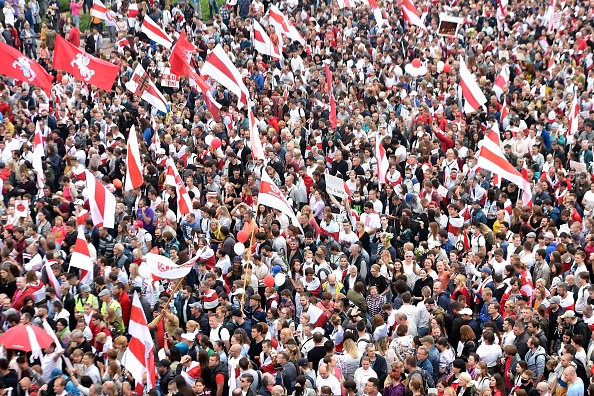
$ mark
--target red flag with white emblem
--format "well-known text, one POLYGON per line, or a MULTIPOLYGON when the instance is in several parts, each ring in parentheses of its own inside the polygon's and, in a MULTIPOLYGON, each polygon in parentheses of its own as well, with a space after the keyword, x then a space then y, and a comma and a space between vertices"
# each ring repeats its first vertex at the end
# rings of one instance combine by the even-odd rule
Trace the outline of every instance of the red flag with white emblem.
POLYGON ((0 64, 0 73, 7 76, 30 84, 39 86, 49 95, 51 90, 53 77, 37 62, 27 57, 16 49, 4 43, 0 43, 0 51, 3 55, 3 60, 0 64))

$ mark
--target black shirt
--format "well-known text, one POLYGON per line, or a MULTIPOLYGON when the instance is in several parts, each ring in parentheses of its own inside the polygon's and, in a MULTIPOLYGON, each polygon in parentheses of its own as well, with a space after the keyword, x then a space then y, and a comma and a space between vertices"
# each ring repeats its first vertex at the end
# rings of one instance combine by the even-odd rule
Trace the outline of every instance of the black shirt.
POLYGON ((312 369, 317 372, 318 370, 319 363, 326 355, 326 349, 322 346, 316 346, 310 350, 307 355, 307 357, 308 361, 312 363, 312 369))

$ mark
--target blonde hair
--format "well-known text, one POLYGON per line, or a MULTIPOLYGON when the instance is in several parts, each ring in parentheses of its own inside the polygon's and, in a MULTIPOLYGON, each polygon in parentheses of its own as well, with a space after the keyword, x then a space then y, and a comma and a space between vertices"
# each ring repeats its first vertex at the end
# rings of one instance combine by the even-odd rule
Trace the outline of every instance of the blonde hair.
POLYGON ((353 340, 349 338, 344 341, 344 351, 349 355, 354 358, 359 358, 360 356, 359 352, 354 341, 353 340))

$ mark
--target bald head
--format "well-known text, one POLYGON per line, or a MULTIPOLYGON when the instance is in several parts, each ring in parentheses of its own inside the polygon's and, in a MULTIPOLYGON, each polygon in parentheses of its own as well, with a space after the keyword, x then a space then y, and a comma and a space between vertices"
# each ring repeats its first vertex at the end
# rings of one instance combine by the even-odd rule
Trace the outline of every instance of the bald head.
POLYGON ((24 377, 19 383, 22 389, 25 390, 29 390, 29 389, 31 385, 31 381, 28 377, 24 377))
POLYGON ((235 344, 230 347, 230 354, 231 356, 236 358, 240 356, 241 354, 242 347, 238 344, 235 344))

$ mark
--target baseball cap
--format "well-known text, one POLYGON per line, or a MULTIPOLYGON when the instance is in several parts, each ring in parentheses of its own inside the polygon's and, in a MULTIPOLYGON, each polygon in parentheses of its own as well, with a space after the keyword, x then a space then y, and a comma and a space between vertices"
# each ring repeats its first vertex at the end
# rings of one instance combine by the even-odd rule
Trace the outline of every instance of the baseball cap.
POLYGON ((233 311, 232 309, 231 316, 239 317, 242 317, 243 316, 241 311, 238 309, 234 309, 233 311))
POLYGON ((192 308, 200 309, 198 310, 202 311, 203 309, 202 304, 197 302, 193 303, 188 305, 192 308))
POLYGON ((74 205, 84 205, 84 202, 82 200, 78 199, 74 201, 74 205))
POLYGON ((133 225, 134 227, 134 228, 138 229, 143 227, 143 222, 140 220, 136 220, 133 225))
POLYGON ((525 236, 528 238, 536 238, 536 233, 532 232, 530 232, 525 236))
POLYGON ((432 345, 435 341, 433 336, 428 335, 423 337, 418 340, 423 343, 426 342, 432 343, 432 345))
POLYGON ((553 296, 548 299, 549 303, 554 304, 560 304, 561 300, 559 296, 553 296))
POLYGON ((492 274, 492 269, 489 267, 484 267, 481 269, 481 273, 482 272, 486 273, 490 275, 492 274))
POLYGON ((157 363, 157 367, 165 367, 169 368, 171 363, 170 362, 170 361, 166 359, 162 359, 157 363))
POLYGON ((543 236, 544 239, 554 239, 554 235, 550 232, 546 232, 543 236))
POLYGON ((303 358, 299 359, 297 363, 298 363, 298 366, 303 367, 307 367, 309 363, 307 359, 306 358, 303 358))
POLYGON ((459 313, 462 315, 472 315, 472 310, 469 308, 466 308, 462 309, 459 313))
POLYGON ((567 318, 575 318, 576 316, 575 312, 572 310, 568 310, 560 317, 564 319, 567 318))
POLYGON ((81 287, 81 291, 86 292, 91 292, 91 289, 89 285, 82 285, 81 287))
POLYGON ((193 333, 184 333, 181 335, 182 339, 194 342, 196 337, 193 333))
POLYGON ((111 296, 111 292, 109 290, 105 289, 104 289, 99 293, 98 297, 109 296, 111 296))

